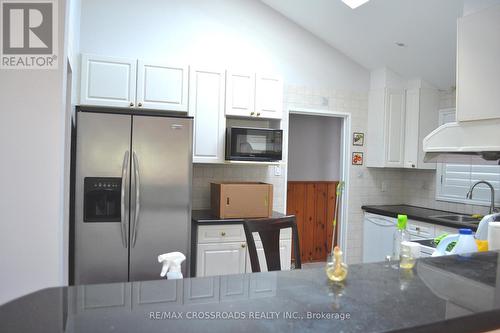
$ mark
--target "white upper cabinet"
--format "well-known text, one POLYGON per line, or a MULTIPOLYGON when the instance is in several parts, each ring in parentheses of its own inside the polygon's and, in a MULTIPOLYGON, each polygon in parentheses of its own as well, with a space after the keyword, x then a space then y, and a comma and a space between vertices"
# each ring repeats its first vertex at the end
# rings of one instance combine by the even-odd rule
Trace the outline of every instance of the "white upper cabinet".
POLYGON ((372 72, 372 79, 369 100, 367 135, 367 167, 374 167, 412 168, 417 169, 436 169, 436 163, 424 163, 423 140, 429 133, 438 127, 438 113, 439 97, 438 90, 420 79, 404 80, 391 71, 386 69, 372 72))
POLYGON ((225 85, 225 70, 221 69, 199 68, 191 68, 190 77, 190 86, 189 115, 194 117, 193 161, 196 163, 220 163, 224 162, 225 122, 224 107, 225 85))
POLYGON ((283 83, 282 79, 276 76, 257 74, 252 72, 234 71, 227 71, 226 109, 225 114, 229 116, 248 117, 254 117, 274 119, 282 119, 283 95, 283 83))
POLYGON ((283 82, 280 78, 270 76, 260 75, 256 75, 256 87, 255 110, 257 118, 258 117, 280 119, 282 118, 283 98, 283 82))
POLYGON ((406 90, 406 120, 404 158, 404 168, 431 169, 436 169, 436 163, 424 163, 423 140, 430 132, 437 128, 439 124, 438 119, 439 115, 438 111, 439 101, 438 91, 433 89, 423 88, 416 88, 406 90))
POLYGON ((405 94, 404 89, 391 89, 387 88, 375 90, 370 92, 369 102, 368 123, 367 150, 367 167, 404 167, 404 154, 405 116, 405 94))
POLYGON ((463 121, 500 118, 500 39, 498 35, 500 28, 500 5, 465 16, 458 21, 457 88, 457 121, 463 121))
POLYGON ((146 62, 141 60, 89 55, 83 54, 82 59, 81 88, 81 104, 110 107, 124 107, 141 108, 155 110, 166 110, 188 112, 188 90, 189 70, 188 66, 181 66, 156 62, 146 62))
POLYGON ((136 85, 136 68, 137 60, 133 59, 119 58, 89 55, 82 55, 81 90, 81 105, 88 105, 117 107, 129 107, 135 105, 136 85))
POLYGON ((386 129, 385 133, 386 151, 386 167, 403 167, 404 165, 405 116, 405 95, 404 90, 400 89, 386 89, 385 114, 385 123, 386 129))
POLYGON ((181 66, 158 62, 148 62, 140 60, 138 62, 137 87, 137 106, 149 109, 179 111, 184 112, 188 111, 188 87, 189 71, 188 66, 181 66))
POLYGON ((226 115, 246 117, 255 116, 255 73, 249 72, 236 72, 229 71, 227 72, 226 110, 226 115))

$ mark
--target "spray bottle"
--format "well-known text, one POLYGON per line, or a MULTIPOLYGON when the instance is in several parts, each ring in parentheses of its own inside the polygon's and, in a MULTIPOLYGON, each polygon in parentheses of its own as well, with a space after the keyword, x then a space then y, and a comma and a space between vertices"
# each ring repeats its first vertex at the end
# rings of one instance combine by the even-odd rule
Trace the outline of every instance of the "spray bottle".
POLYGON ((180 252, 172 252, 164 254, 158 256, 158 261, 163 264, 162 270, 159 276, 163 277, 167 276, 167 279, 182 279, 183 277, 181 270, 181 264, 186 258, 184 254, 180 252))

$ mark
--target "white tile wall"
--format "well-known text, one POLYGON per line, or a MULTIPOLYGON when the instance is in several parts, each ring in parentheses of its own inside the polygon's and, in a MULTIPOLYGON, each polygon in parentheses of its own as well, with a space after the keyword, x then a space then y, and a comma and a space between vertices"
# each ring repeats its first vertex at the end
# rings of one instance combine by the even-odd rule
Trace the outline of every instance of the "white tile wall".
MULTIPOLYGON (((350 166, 350 186, 349 209, 347 220, 347 246, 346 255, 348 263, 356 263, 361 261, 362 252, 363 214, 361 206, 367 204, 383 204, 400 203, 402 190, 402 171, 395 169, 369 169, 364 166, 350 166), (382 192, 382 184, 387 190, 382 192)), ((297 108, 317 109, 351 113, 352 132, 365 132, 365 147, 351 147, 352 151, 358 151, 366 153, 366 140, 370 140, 367 132, 368 92, 355 92, 318 88, 288 86, 285 92, 285 110, 297 108)))
POLYGON ((193 209, 205 209, 210 208, 210 183, 217 181, 258 181, 273 184, 273 209, 277 211, 284 211, 283 193, 284 191, 284 176, 274 176, 274 166, 256 166, 234 165, 223 165, 195 164, 193 170, 193 209))
MULTIPOLYGON (((347 248, 346 255, 348 263, 356 263, 361 261, 362 252, 363 216, 362 205, 375 204, 408 204, 467 213, 476 212, 483 213, 486 208, 481 206, 475 207, 458 204, 439 202, 435 200, 435 171, 366 168, 365 166, 351 166, 350 173, 350 186, 349 209, 347 220, 347 248)), ((364 93, 300 86, 286 86, 285 91, 284 110, 299 108, 316 109, 346 112, 351 114, 352 126, 352 132, 365 132, 365 147, 351 147, 352 151, 366 152, 366 141, 370 139, 367 129, 368 94, 364 93)), ((210 208, 210 195, 209 182, 214 181, 262 181, 274 184, 274 209, 278 211, 284 211, 284 198, 286 166, 283 166, 282 176, 274 176, 274 166, 207 165, 195 165, 193 179, 193 209, 210 208)), ((440 108, 447 108, 455 106, 455 91, 441 93, 440 108)), ((286 115, 283 124, 285 130, 288 126, 288 116, 286 115)))

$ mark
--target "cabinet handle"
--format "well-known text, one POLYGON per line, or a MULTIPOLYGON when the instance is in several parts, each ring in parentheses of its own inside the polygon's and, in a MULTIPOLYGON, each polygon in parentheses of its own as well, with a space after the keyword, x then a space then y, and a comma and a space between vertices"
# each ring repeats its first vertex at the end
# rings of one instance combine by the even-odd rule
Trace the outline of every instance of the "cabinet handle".
POLYGON ((246 246, 246 244, 241 244, 241 248, 245 248, 246 246))
POLYGON ((135 106, 134 105, 133 101, 132 103, 131 101, 129 105, 131 106, 129 107, 131 107, 135 106))
POLYGON ((226 236, 226 233, 225 232, 221 232, 221 236, 226 236))
POLYGON ((262 114, 259 112, 258 111, 257 116, 260 116, 262 114))
POLYGON ((250 115, 253 116, 255 115, 255 112, 251 112, 250 115))
POLYGON ((415 164, 412 164, 412 168, 415 168, 415 164))
POLYGON ((138 104, 139 107, 142 107, 142 103, 140 101, 138 104))

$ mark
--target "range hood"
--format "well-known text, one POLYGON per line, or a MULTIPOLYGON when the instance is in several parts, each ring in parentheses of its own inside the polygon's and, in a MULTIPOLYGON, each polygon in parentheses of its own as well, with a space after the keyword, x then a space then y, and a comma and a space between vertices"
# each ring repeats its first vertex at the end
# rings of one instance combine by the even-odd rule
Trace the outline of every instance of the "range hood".
POLYGON ((498 119, 493 119, 470 121, 448 123, 441 126, 429 134, 423 141, 423 150, 425 153, 425 162, 437 162, 482 164, 495 162, 500 160, 500 118, 498 119))
MULTIPOLYGON (((457 115, 457 122, 445 124, 430 133, 423 141, 424 161, 482 164, 498 163, 500 158, 500 64, 498 60, 500 56, 500 5, 490 5, 490 7, 475 11, 458 19, 457 40, 457 91, 456 95, 457 115)), ((475 0, 471 3, 477 4, 475 0)))

